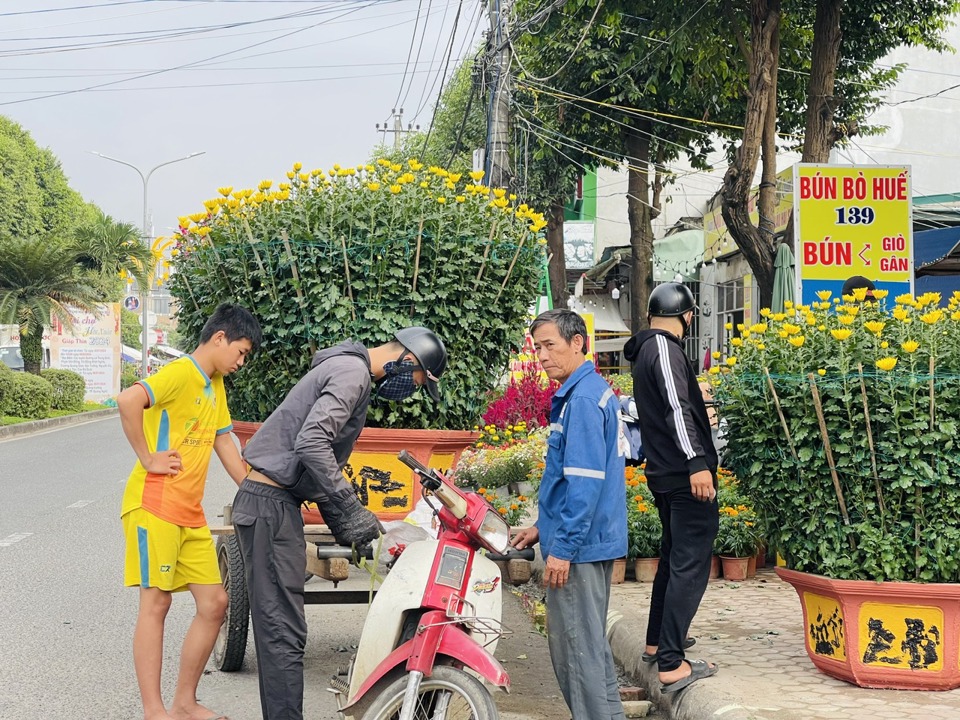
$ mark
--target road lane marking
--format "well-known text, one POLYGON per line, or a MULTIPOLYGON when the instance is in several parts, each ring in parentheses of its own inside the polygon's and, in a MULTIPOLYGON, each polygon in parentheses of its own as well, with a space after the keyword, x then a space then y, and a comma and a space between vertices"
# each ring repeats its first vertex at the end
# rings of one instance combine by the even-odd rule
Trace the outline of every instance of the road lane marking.
POLYGON ((34 533, 16 533, 0 539, 0 547, 8 547, 19 542, 24 539, 31 536, 34 533))
POLYGON ((81 500, 76 502, 73 504, 67 506, 67 509, 81 508, 91 503, 92 501, 81 500))

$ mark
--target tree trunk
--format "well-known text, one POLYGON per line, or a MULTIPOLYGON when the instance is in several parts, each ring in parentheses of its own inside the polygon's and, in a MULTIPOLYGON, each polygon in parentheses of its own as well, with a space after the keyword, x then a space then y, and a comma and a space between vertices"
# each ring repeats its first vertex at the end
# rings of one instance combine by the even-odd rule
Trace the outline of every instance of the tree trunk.
POLYGON ((830 150, 843 133, 834 127, 834 119, 837 103, 834 93, 837 64, 839 60, 842 35, 840 25, 843 4, 843 0, 817 0, 811 63, 811 72, 808 86, 806 124, 802 158, 803 163, 828 163, 830 150))
POLYGON ((43 326, 32 322, 26 327, 21 327, 20 340, 20 349, 24 364, 24 371, 40 376, 43 352, 42 347, 43 326))
POLYGON ((629 127, 625 132, 626 157, 628 164, 628 216, 630 228, 630 243, 632 251, 632 264, 630 278, 631 331, 635 334, 648 327, 647 314, 649 296, 653 286, 653 239, 649 168, 650 158, 650 121, 639 121, 639 127, 635 130, 629 127))
MULTIPOLYGON (((777 246, 775 239, 776 232, 775 211, 777 203, 776 191, 777 187, 777 104, 778 62, 775 62, 769 71, 770 79, 767 95, 768 104, 764 119, 761 146, 761 180, 758 193, 758 228, 760 240, 772 247, 774 260, 777 246)), ((775 58, 779 58, 779 33, 770 39, 770 54, 775 58)), ((771 278, 770 299, 763 301, 764 293, 761 288, 761 307, 769 307, 772 301, 772 280, 771 278)))
POLYGON ((564 204, 563 197, 557 197, 551 202, 547 220, 546 235, 549 259, 548 270, 553 307, 562 309, 566 308, 569 295, 567 287, 564 244, 564 204))
POLYGON ((753 271, 760 294, 760 307, 770 306, 772 297, 775 252, 771 237, 765 237, 750 219, 750 200, 753 182, 761 154, 761 147, 772 102, 770 96, 775 89, 778 66, 779 32, 781 13, 781 0, 751 0, 751 15, 750 76, 743 139, 725 175, 721 193, 723 217, 729 231, 753 271))

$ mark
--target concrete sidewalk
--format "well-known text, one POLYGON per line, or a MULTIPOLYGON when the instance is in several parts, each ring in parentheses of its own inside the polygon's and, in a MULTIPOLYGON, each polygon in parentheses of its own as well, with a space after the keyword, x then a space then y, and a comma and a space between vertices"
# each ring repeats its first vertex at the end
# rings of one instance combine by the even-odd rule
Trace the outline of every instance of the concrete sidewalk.
POLYGON ((871 720, 875 718, 895 718, 899 720, 950 720, 960 718, 960 691, 930 692, 865 689, 828 677, 815 668, 805 651, 802 612, 798 596, 792 587, 779 579, 773 569, 762 569, 753 580, 737 583, 711 581, 690 632, 699 642, 687 652, 692 659, 700 658, 719 664, 719 674, 699 681, 673 697, 660 694, 656 666, 641 662, 652 585, 630 581, 613 587, 607 630, 615 657, 664 713, 678 720, 706 720, 711 717, 730 720, 871 720))

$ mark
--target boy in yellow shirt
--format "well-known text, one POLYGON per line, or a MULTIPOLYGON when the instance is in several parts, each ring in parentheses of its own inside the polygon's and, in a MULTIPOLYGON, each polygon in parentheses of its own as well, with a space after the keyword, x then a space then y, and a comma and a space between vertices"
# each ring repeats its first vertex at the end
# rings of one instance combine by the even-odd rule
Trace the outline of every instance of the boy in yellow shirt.
POLYGON ((246 475, 246 467, 229 433, 232 428, 222 377, 239 369, 249 354, 259 346, 262 338, 259 323, 249 311, 237 305, 221 304, 204 325, 198 347, 191 355, 182 357, 122 392, 117 399, 123 431, 139 459, 126 484, 121 512, 126 540, 125 585, 139 587, 139 610, 134 636, 133 657, 146 720, 215 720, 222 718, 196 702, 198 682, 211 652, 226 611, 227 597, 222 587, 213 540, 201 506, 211 453, 215 451, 228 474, 239 485, 246 475), (174 592, 190 590, 196 604, 196 614, 183 642, 177 686, 169 713, 163 703, 160 686, 164 624, 174 592))

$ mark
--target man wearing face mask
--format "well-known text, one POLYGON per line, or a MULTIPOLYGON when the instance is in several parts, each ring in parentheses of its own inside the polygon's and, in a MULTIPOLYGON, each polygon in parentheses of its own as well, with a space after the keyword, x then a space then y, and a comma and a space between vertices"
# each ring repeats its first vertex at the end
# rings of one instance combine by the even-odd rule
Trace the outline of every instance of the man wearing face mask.
POLYGON ((695 643, 687 634, 708 583, 713 544, 719 526, 719 511, 716 499, 718 458, 713 443, 710 423, 697 378, 681 344, 697 309, 693 293, 681 283, 665 283, 655 287, 649 298, 648 317, 650 328, 630 338, 623 351, 631 362, 635 396, 647 465, 645 472, 662 524, 660 561, 653 585, 643 661, 658 664, 661 693, 673 693, 717 672, 717 667, 702 660, 686 660, 684 651, 695 643))
POLYGON ((315 501, 339 545, 366 544, 378 537, 381 527, 375 515, 360 504, 358 496, 341 472, 365 423, 370 396, 391 401, 406 399, 422 384, 434 400, 439 400, 438 380, 446 368, 447 356, 443 343, 432 331, 422 327, 409 327, 396 332, 394 341, 369 349, 351 340, 316 353, 309 371, 288 394, 245 447, 243 456, 250 469, 233 502, 232 516, 244 561, 258 664, 262 713, 264 720, 303 720, 303 655, 307 632, 304 610, 305 545, 300 503, 315 501))

